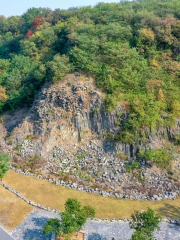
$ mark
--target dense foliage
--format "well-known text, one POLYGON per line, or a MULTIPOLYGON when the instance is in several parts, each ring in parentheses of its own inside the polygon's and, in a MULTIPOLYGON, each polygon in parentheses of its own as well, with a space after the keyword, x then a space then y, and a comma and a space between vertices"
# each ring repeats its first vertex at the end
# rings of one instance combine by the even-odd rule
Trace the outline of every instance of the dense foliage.
POLYGON ((48 220, 46 225, 44 226, 43 230, 45 234, 48 234, 55 231, 56 235, 65 234, 68 238, 72 233, 80 231, 82 227, 85 223, 88 217, 94 217, 95 215, 95 210, 90 206, 89 205, 82 207, 80 202, 76 201, 78 199, 70 198, 66 201, 65 206, 65 211, 61 213, 60 212, 61 220, 56 218, 48 220))
POLYGON ((4 153, 0 153, 0 179, 1 181, 3 177, 4 177, 6 173, 9 169, 9 165, 10 157, 9 158, 8 154, 4 153))
POLYGON ((173 153, 175 152, 173 148, 168 146, 164 146, 166 147, 154 150, 150 150, 140 151, 139 156, 140 158, 145 160, 147 162, 152 163, 150 164, 155 163, 157 166, 167 170, 170 171, 172 162, 174 160, 174 156, 173 153))
POLYGON ((34 98, 43 84, 47 81, 57 82, 63 78, 66 73, 77 71, 93 76, 97 81, 97 86, 103 90, 107 95, 105 102, 108 111, 115 108, 118 102, 122 103, 124 108, 130 112, 127 119, 122 126, 123 132, 117 140, 127 142, 133 142, 137 132, 141 132, 141 138, 147 129, 151 131, 158 126, 173 125, 175 117, 180 116, 180 101, 179 97, 180 83, 180 0, 140 0, 131 2, 125 1, 110 4, 100 3, 93 7, 74 8, 67 10, 58 9, 54 11, 42 8, 32 8, 21 16, 14 16, 7 18, 0 16, 0 111, 13 110, 19 107, 31 105, 34 98))
POLYGON ((154 230, 160 230, 159 223, 161 222, 162 218, 160 214, 155 213, 152 209, 148 208, 148 210, 139 212, 137 211, 133 214, 131 215, 132 219, 129 224, 131 226, 129 227, 135 230, 135 231, 133 234, 131 239, 134 240, 151 240, 155 239, 154 236, 154 230))

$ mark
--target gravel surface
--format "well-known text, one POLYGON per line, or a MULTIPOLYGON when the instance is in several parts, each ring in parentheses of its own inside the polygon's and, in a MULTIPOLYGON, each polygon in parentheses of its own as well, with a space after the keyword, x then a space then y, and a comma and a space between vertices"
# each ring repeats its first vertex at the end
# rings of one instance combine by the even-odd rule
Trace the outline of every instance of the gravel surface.
MULTIPOLYGON (((50 240, 50 236, 44 236, 42 230, 42 226, 44 226, 48 219, 53 218, 59 218, 58 214, 38 210, 34 210, 20 225, 11 232, 15 240, 50 240)), ((128 223, 105 223, 93 221, 94 222, 90 221, 86 223, 83 229, 85 232, 85 240, 129 240, 133 231, 129 228, 128 223)), ((157 240, 180 240, 180 227, 173 225, 165 223, 161 223, 160 228, 161 226, 161 231, 156 233, 155 234, 157 240)))
POLYGON ((116 240, 120 240, 120 239, 124 240, 126 239, 130 239, 133 231, 129 229, 129 227, 127 223, 107 223, 91 222, 87 222, 83 230, 86 232, 85 235, 85 240, 112 240, 114 236, 114 239, 116 240))
POLYGON ((175 225, 165 223, 161 223, 160 226, 161 227, 161 231, 157 232, 155 235, 157 240, 180 240, 180 227, 179 227, 175 225))
MULTIPOLYGON (((133 232, 129 227, 128 223, 107 223, 91 222, 87 222, 83 230, 86 231, 85 236, 85 240, 128 240, 130 239, 133 232)), ((164 223, 161 223, 160 226, 161 227, 161 231, 155 233, 155 236, 157 240, 180 240, 180 227, 177 226, 164 223)))
POLYGON ((48 219, 53 218, 58 218, 59 216, 58 214, 50 213, 46 211, 34 210, 29 215, 18 227, 14 229, 11 233, 15 240, 49 240, 52 238, 49 236, 45 236, 43 233, 42 228, 46 223, 48 219))

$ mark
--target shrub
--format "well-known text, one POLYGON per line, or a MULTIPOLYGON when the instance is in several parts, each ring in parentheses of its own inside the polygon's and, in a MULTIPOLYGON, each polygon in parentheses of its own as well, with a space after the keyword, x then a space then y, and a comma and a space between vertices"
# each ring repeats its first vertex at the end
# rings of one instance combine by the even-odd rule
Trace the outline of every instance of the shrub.
POLYGON ((23 148, 22 147, 21 145, 18 145, 12 149, 15 150, 19 151, 23 148))
POLYGON ((133 172, 136 168, 138 170, 140 167, 140 163, 134 160, 133 159, 132 163, 126 166, 126 171, 129 172, 133 172))
POLYGON ((92 207, 88 206, 86 206, 82 207, 80 202, 76 201, 78 199, 70 198, 66 201, 65 206, 65 211, 60 214, 61 216, 61 220, 57 219, 52 219, 48 220, 47 224, 44 226, 43 231, 45 234, 49 234, 52 232, 56 232, 57 235, 63 234, 67 237, 71 236, 71 234, 80 230, 85 223, 88 217, 94 217, 95 215, 95 211, 92 207))
POLYGON ((5 117, 0 117, 0 121, 1 123, 5 123, 6 120, 5 117))
POLYGON ((95 215, 95 211, 91 206, 87 205, 88 206, 84 206, 84 210, 87 216, 90 217, 94 217, 95 215))
POLYGON ((130 228, 135 229, 135 231, 132 236, 131 240, 153 240, 154 238, 153 233, 155 229, 160 230, 159 225, 162 219, 161 215, 156 213, 150 208, 147 209, 149 210, 140 212, 136 211, 133 215, 132 213, 132 219, 129 224, 130 228))
POLYGON ((2 179, 5 175, 8 170, 9 170, 9 163, 10 159, 8 155, 9 154, 4 153, 0 153, 0 177, 1 181, 2 179))
POLYGON ((168 170, 174 158, 172 151, 172 149, 168 147, 163 147, 165 148, 162 148, 154 150, 150 150, 140 151, 139 156, 139 157, 143 159, 147 162, 151 163, 155 163, 157 166, 162 168, 168 170))

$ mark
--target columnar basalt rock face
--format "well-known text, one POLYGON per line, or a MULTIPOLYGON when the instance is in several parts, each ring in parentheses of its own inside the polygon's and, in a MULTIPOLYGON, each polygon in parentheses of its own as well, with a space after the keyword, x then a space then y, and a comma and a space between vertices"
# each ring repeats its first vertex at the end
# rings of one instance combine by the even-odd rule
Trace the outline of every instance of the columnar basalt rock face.
MULTIPOLYGON (((103 94, 95 87, 94 83, 91 79, 87 79, 83 77, 69 76, 62 84, 58 84, 50 87, 46 86, 44 88, 35 102, 24 122, 15 129, 13 134, 16 144, 22 144, 25 138, 29 135, 36 136, 36 141, 34 141, 33 149, 34 153, 40 154, 42 157, 46 157, 54 147, 63 145, 63 148, 68 149, 76 144, 77 145, 82 145, 87 143, 98 136, 102 138, 107 132, 109 133, 116 134, 119 130, 115 123, 121 120, 120 119, 117 113, 122 111, 120 106, 115 112, 106 112, 103 100, 103 94)), ((127 152, 127 147, 124 147, 127 152)))
MULTIPOLYGON (((149 138, 146 143, 140 143, 136 145, 122 143, 118 143, 106 138, 109 136, 121 133, 121 127, 117 123, 125 120, 128 114, 124 108, 120 105, 113 111, 106 112, 104 101, 104 95, 101 91, 97 89, 93 80, 84 76, 78 76, 78 73, 73 75, 68 75, 63 81, 53 85, 45 85, 30 110, 25 112, 19 112, 19 118, 15 117, 7 117, 6 123, 0 125, 4 132, 4 136, 8 136, 5 142, 2 137, 0 147, 20 159, 27 159, 37 155, 44 159, 43 163, 38 171, 48 174, 53 173, 61 177, 65 175, 70 177, 80 185, 85 184, 93 188, 100 188, 106 191, 112 191, 123 196, 132 196, 136 199, 139 194, 143 196, 149 195, 158 197, 162 199, 168 196, 165 192, 177 192, 179 188, 179 183, 173 180, 169 180, 167 174, 160 171, 155 168, 152 169, 146 166, 141 162, 142 171, 139 179, 131 173, 126 173, 126 164, 134 158, 140 149, 152 148, 161 146, 180 131, 180 123, 178 120, 175 128, 158 129, 153 133, 149 134, 149 138), (10 144, 9 139, 14 141, 10 144), (8 131, 12 133, 7 135, 8 131)), ((179 155, 177 155, 177 165, 178 167, 179 155)))

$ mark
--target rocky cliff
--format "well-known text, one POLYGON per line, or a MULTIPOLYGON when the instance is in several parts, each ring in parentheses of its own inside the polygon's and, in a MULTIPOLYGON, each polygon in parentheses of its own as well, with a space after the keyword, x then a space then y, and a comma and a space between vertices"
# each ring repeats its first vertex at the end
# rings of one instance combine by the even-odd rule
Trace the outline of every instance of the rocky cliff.
MULTIPOLYGON (((162 147, 164 144, 168 143, 173 136, 180 132, 180 124, 177 120, 176 128, 157 129, 154 133, 149 135, 148 140, 144 143, 140 143, 137 145, 121 143, 111 140, 111 137, 121 133, 121 127, 117 123, 125 120, 128 114, 122 103, 117 107, 115 111, 106 111, 104 103, 104 96, 102 92, 97 89, 93 80, 87 77, 74 74, 66 76, 64 80, 55 85, 45 85, 30 110, 24 109, 12 114, 5 114, 1 119, 1 135, 0 146, 3 151, 8 151, 13 156, 14 166, 28 169, 32 171, 37 171, 44 174, 51 174, 61 179, 76 182, 80 185, 85 185, 92 188, 97 188, 116 193, 122 196, 131 196, 135 198, 151 196, 158 199, 165 198, 174 198, 178 193, 180 186, 178 179, 170 178, 166 172, 159 169, 155 166, 146 165, 140 161, 141 171, 130 173, 126 171, 127 164, 135 158, 139 149, 162 147)), ((179 154, 176 155, 173 165, 177 175, 180 169, 179 154)))

